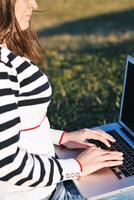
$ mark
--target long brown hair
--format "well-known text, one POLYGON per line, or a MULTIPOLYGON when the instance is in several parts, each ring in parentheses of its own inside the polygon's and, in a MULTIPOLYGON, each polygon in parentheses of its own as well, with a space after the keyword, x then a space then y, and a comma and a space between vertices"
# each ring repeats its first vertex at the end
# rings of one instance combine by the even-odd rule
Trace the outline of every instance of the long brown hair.
POLYGON ((36 62, 40 62, 42 61, 42 57, 40 53, 41 52, 41 48, 38 41, 36 34, 31 29, 31 27, 24 31, 22 31, 19 25, 15 16, 15 4, 16 0, 0 0, 0 44, 4 42, 5 42, 8 48, 16 54, 22 56, 24 56, 36 62))

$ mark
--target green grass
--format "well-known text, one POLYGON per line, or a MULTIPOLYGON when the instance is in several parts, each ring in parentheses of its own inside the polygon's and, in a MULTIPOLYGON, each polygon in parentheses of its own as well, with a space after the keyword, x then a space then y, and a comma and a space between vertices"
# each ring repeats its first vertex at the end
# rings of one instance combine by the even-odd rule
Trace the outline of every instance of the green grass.
POLYGON ((96 126, 97 125, 112 122, 118 120, 120 102, 120 98, 123 78, 125 60, 127 54, 134 55, 134 1, 130 0, 59 0, 39 0, 39 9, 48 9, 48 12, 36 13, 34 17, 33 24, 34 27, 38 32, 42 46, 44 47, 46 56, 42 65, 43 70, 48 76, 53 88, 53 97, 49 109, 49 117, 52 125, 56 128, 68 130, 75 130, 80 128, 96 126))

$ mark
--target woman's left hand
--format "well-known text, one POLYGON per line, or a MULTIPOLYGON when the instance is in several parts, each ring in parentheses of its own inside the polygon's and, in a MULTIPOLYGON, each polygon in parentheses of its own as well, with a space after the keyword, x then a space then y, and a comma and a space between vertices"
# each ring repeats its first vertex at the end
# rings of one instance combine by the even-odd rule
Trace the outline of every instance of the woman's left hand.
POLYGON ((82 129, 77 131, 71 132, 65 132, 61 142, 61 146, 62 145, 69 149, 76 149, 80 148, 85 149, 89 148, 90 146, 94 146, 94 144, 87 142, 87 139, 91 139, 98 140, 105 144, 107 147, 111 147, 110 142, 115 142, 115 139, 110 135, 104 131, 100 130, 84 129, 82 129))

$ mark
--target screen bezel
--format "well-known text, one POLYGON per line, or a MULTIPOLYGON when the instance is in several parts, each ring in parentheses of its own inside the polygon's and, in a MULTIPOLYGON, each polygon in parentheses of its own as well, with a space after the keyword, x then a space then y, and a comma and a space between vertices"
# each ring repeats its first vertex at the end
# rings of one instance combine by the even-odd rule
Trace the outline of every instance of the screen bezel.
POLYGON ((126 126, 123 121, 121 121, 122 112, 123 108, 124 97, 126 84, 127 75, 128 71, 128 67, 129 63, 133 64, 134 66, 134 58, 129 55, 127 57, 125 69, 125 74, 123 86, 122 91, 121 104, 120 109, 119 122, 123 128, 125 128, 134 138, 134 133, 131 129, 126 126))

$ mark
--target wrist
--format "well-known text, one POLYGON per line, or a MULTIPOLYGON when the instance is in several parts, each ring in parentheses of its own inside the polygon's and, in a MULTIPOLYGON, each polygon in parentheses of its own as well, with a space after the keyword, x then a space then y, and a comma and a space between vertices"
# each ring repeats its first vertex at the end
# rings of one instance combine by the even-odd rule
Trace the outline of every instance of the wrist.
POLYGON ((63 144, 63 138, 65 135, 65 131, 63 131, 59 141, 59 145, 63 144))
POLYGON ((76 160, 80 167, 80 171, 83 172, 83 167, 80 161, 76 158, 73 158, 76 160))
POLYGON ((59 141, 59 145, 63 145, 70 140, 70 133, 65 131, 64 130, 59 141))

